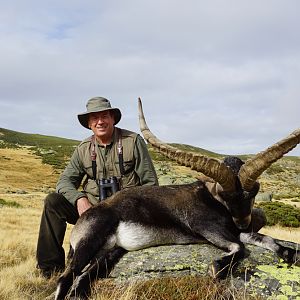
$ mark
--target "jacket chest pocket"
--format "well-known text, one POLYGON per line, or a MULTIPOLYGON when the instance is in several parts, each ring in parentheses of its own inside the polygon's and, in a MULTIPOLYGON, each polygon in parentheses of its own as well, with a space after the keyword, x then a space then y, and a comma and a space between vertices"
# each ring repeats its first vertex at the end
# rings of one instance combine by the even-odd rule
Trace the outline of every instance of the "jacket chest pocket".
MULTIPOLYGON (((134 169, 134 161, 132 160, 126 160, 128 161, 123 161, 123 166, 124 172, 123 176, 124 175, 131 173, 134 169)), ((119 162, 116 162, 115 165, 119 170, 120 168, 120 173, 121 171, 122 166, 119 165, 119 162)))

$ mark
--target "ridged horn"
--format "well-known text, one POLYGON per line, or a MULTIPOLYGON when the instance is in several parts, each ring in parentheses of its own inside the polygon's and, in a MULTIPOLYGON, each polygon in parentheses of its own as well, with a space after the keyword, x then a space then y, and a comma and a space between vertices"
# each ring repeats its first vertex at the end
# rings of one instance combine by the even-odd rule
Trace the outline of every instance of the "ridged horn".
POLYGON ((216 159, 210 158, 206 156, 201 155, 190 152, 183 151, 171 146, 160 140, 152 133, 147 125, 143 111, 141 99, 139 97, 138 99, 139 121, 140 125, 140 129, 145 139, 149 143, 161 153, 180 164, 189 167, 194 170, 201 172, 205 175, 211 178, 217 182, 222 186, 224 190, 229 191, 235 191, 235 176, 229 167, 228 167, 222 162, 216 159))
POLYGON ((258 177, 272 164, 282 157, 282 156, 290 151, 300 143, 300 128, 299 128, 286 137, 265 150, 257 154, 251 159, 247 160, 245 164, 241 168, 238 175, 243 188, 247 191, 250 191, 253 187, 258 177))

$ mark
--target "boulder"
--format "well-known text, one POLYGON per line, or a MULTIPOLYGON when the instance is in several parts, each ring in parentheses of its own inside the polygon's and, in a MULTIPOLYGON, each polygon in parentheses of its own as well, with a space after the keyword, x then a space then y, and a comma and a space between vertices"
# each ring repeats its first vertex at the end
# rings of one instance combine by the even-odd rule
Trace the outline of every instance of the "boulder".
POLYGON ((273 197, 273 193, 271 192, 260 192, 256 195, 255 200, 257 202, 263 201, 270 202, 271 202, 273 197))
MULTIPOLYGON (((225 254, 223 251, 209 244, 193 244, 189 245, 174 245, 153 247, 137 251, 127 252, 115 267, 109 276, 119 282, 140 280, 144 281, 151 278, 170 277, 180 277, 189 275, 200 276, 206 275, 208 267, 211 261, 225 254)), ((251 245, 247 245, 247 257, 233 270, 229 276, 230 285, 234 288, 245 289, 247 294, 258 295, 268 299, 299 299, 295 297, 300 296, 300 267, 294 265, 289 266, 281 261, 273 252, 251 245)), ((289 246, 296 247, 297 245, 289 242, 289 246)))

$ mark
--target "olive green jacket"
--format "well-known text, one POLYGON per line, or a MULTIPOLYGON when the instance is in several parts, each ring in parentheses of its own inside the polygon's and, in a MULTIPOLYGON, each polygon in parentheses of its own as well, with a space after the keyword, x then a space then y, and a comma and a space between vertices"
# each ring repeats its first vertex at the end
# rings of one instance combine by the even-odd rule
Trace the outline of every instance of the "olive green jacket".
MULTIPOLYGON (((122 136, 123 156, 125 175, 121 176, 119 165, 118 150, 117 152, 118 140, 117 131, 115 128, 112 143, 106 146, 101 145, 96 142, 95 144, 97 171, 97 180, 104 178, 108 178, 115 175, 121 182, 121 188, 126 188, 139 185, 158 185, 158 181, 156 173, 145 143, 141 136, 133 132, 121 128, 122 136)), ((94 204, 98 202, 99 194, 99 189, 97 184, 93 177, 91 152, 92 142, 91 136, 80 143, 75 150, 71 158, 69 163, 61 175, 57 184, 56 191, 61 194, 74 205, 79 198, 86 197, 94 204), (78 190, 81 185, 83 190, 78 190)))

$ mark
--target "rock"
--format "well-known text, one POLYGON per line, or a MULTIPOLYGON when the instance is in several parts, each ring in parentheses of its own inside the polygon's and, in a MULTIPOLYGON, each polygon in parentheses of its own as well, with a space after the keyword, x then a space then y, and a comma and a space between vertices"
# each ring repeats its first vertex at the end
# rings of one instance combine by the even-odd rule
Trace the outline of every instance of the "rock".
POLYGON ((55 192, 55 188, 48 186, 44 186, 40 188, 39 191, 47 194, 54 192, 55 192))
POLYGON ((22 189, 18 189, 14 192, 17 194, 27 194, 27 191, 26 191, 22 189))
MULTIPOLYGON (((211 261, 225 254, 223 251, 209 244, 195 244, 191 245, 182 245, 160 246, 127 253, 119 262, 109 276, 119 282, 129 281, 144 280, 169 276, 174 277, 180 277, 188 275, 201 276, 206 275, 208 267, 211 261)), ((247 294, 257 294, 265 298, 278 296, 281 299, 296 299, 295 297, 300 295, 300 267, 294 265, 289 266, 281 261, 273 252, 251 245, 247 245, 248 255, 229 276, 231 284, 235 288, 239 288, 246 289, 247 294)))
POLYGON ((264 201, 268 202, 272 201, 273 195, 273 193, 271 192, 259 192, 255 197, 255 201, 259 202, 260 201, 264 201))
POLYGON ((170 185, 174 183, 174 178, 171 176, 167 175, 163 175, 159 177, 159 185, 170 185))

